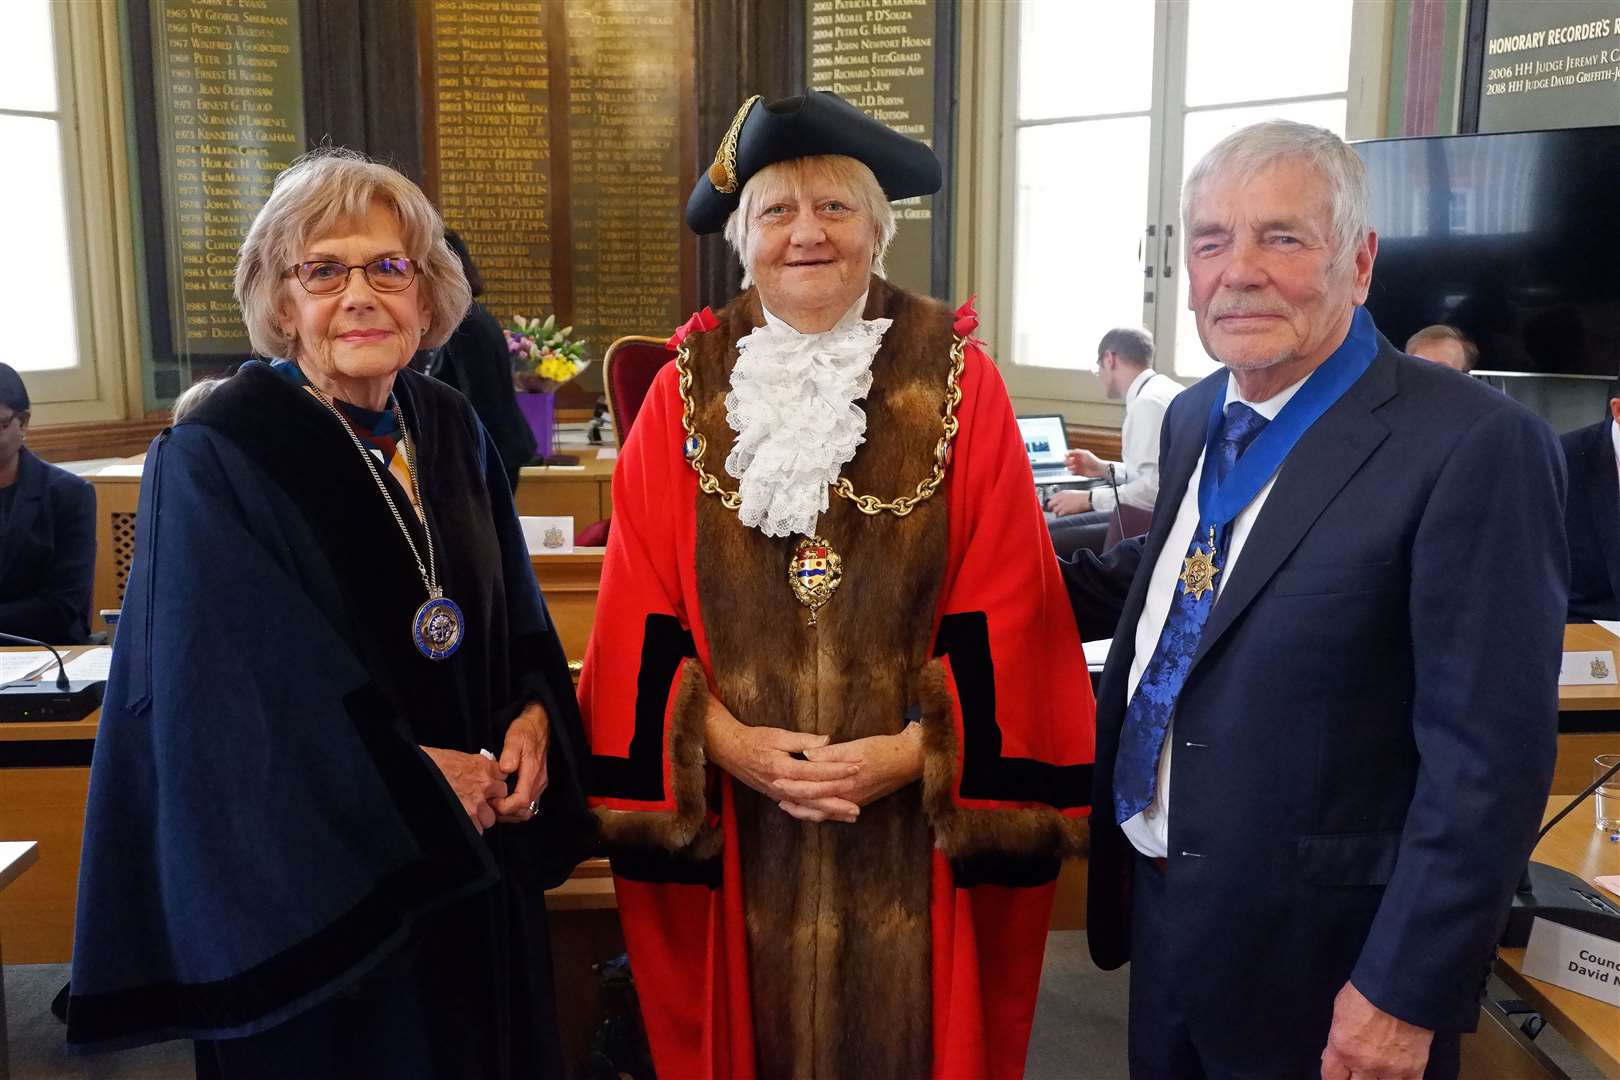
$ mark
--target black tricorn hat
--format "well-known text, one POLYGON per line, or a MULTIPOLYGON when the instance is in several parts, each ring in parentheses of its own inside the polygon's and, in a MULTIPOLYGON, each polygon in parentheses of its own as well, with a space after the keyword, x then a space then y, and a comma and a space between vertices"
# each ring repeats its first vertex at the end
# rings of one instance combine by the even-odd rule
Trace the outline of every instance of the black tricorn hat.
POLYGON ((928 145, 893 130, 829 91, 813 91, 765 104, 757 94, 746 101, 736 115, 708 170, 698 179, 686 207, 686 223, 698 235, 719 231, 739 202, 742 187, 761 169, 779 162, 817 155, 846 155, 867 164, 890 201, 938 192, 943 180, 940 162, 928 145))

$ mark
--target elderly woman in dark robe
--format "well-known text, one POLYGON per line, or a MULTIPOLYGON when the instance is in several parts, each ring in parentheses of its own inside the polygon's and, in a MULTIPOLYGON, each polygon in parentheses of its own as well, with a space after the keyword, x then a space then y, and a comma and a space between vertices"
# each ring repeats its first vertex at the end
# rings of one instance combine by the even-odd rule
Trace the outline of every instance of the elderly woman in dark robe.
POLYGON ((469 289, 433 206, 408 179, 351 151, 325 150, 302 158, 280 176, 241 248, 235 286, 254 351, 275 361, 250 361, 151 444, 143 476, 135 553, 92 765, 67 1034, 72 1044, 127 1044, 186 1037, 196 1040, 199 1077, 532 1078, 560 1073, 543 890, 565 879, 591 836, 576 764, 582 741, 567 663, 534 578, 499 458, 465 398, 405 366, 419 348, 442 344, 468 309, 469 289))
POLYGON ((1017 1077, 1022 1074, 1059 858, 1081 848, 1089 799, 1093 705, 1079 643, 1006 390, 974 332, 975 317, 885 281, 884 254, 896 228, 891 201, 935 192, 942 172, 932 151, 823 91, 744 105, 686 207, 695 232, 723 231, 743 263, 745 292, 716 314, 699 313, 676 336, 677 359, 659 374, 615 468, 613 527, 580 695, 593 750, 591 795, 612 854, 620 911, 658 1074, 683 1078, 1017 1077))

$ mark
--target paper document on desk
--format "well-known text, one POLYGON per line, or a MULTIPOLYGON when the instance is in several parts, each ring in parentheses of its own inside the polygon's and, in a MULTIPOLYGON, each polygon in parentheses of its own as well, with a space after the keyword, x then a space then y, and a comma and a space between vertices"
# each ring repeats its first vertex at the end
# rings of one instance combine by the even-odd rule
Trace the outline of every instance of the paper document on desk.
POLYGON ((67 675, 70 680, 83 681, 105 680, 109 674, 113 651, 111 647, 104 646, 91 649, 69 661, 66 666, 67 675))
POLYGON ((32 650, 21 652, 0 652, 0 685, 21 679, 33 672, 47 662, 54 663, 50 653, 42 650, 32 650))
POLYGON ((1608 685, 1617 685, 1615 654, 1609 651, 1566 651, 1563 655, 1559 679, 1559 686, 1608 685))

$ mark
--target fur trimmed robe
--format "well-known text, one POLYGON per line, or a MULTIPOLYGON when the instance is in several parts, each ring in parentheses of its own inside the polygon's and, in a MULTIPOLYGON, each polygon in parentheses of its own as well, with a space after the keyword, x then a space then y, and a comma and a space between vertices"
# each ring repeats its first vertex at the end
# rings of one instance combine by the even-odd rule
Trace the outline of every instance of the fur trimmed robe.
MULTIPOLYGON (((701 494, 683 450, 682 405, 673 363, 659 375, 616 467, 613 519, 596 624, 581 683, 581 702, 593 750, 592 800, 613 853, 620 909, 658 1071, 683 1077, 960 1077, 1021 1075, 1059 858, 1082 848, 1093 748, 1093 705, 1084 662, 1007 394, 986 355, 969 342, 956 415, 960 423, 944 485, 906 517, 867 514, 835 495, 817 531, 843 559, 843 583, 812 625, 788 586, 788 562, 799 538, 772 538, 741 524, 716 496, 701 494), (834 743, 898 731, 914 717, 924 725, 925 778, 865 807, 857 824, 803 823, 704 761, 704 712, 711 692, 743 723, 828 735, 834 743)), ((971 333, 973 319, 873 278, 864 317, 894 320, 873 363, 866 441, 843 471, 857 492, 889 500, 912 492, 933 466, 956 335, 971 333)), ((715 329, 688 335, 695 427, 706 439, 705 467, 734 489, 722 466, 735 440, 724 409, 739 339, 764 322, 758 297, 751 290, 719 313, 715 329)))

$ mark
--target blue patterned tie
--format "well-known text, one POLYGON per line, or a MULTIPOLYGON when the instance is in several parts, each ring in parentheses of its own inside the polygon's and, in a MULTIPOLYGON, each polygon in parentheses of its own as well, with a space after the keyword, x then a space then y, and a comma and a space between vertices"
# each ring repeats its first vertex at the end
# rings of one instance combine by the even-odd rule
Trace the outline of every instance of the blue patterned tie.
MULTIPOLYGON (((1186 678, 1203 629, 1216 600, 1213 589, 1196 596, 1178 579, 1171 607, 1156 648, 1127 707, 1115 764, 1114 793, 1116 822, 1122 823, 1144 810, 1152 801, 1161 749, 1174 706, 1186 678)), ((1243 403, 1234 402, 1226 406, 1222 427, 1213 451, 1217 482, 1224 482, 1239 457, 1269 421, 1243 403)), ((1209 523, 1200 521, 1186 555, 1191 558, 1203 552, 1209 541, 1209 523)), ((1227 526, 1217 530, 1215 566, 1224 565, 1227 526)))

